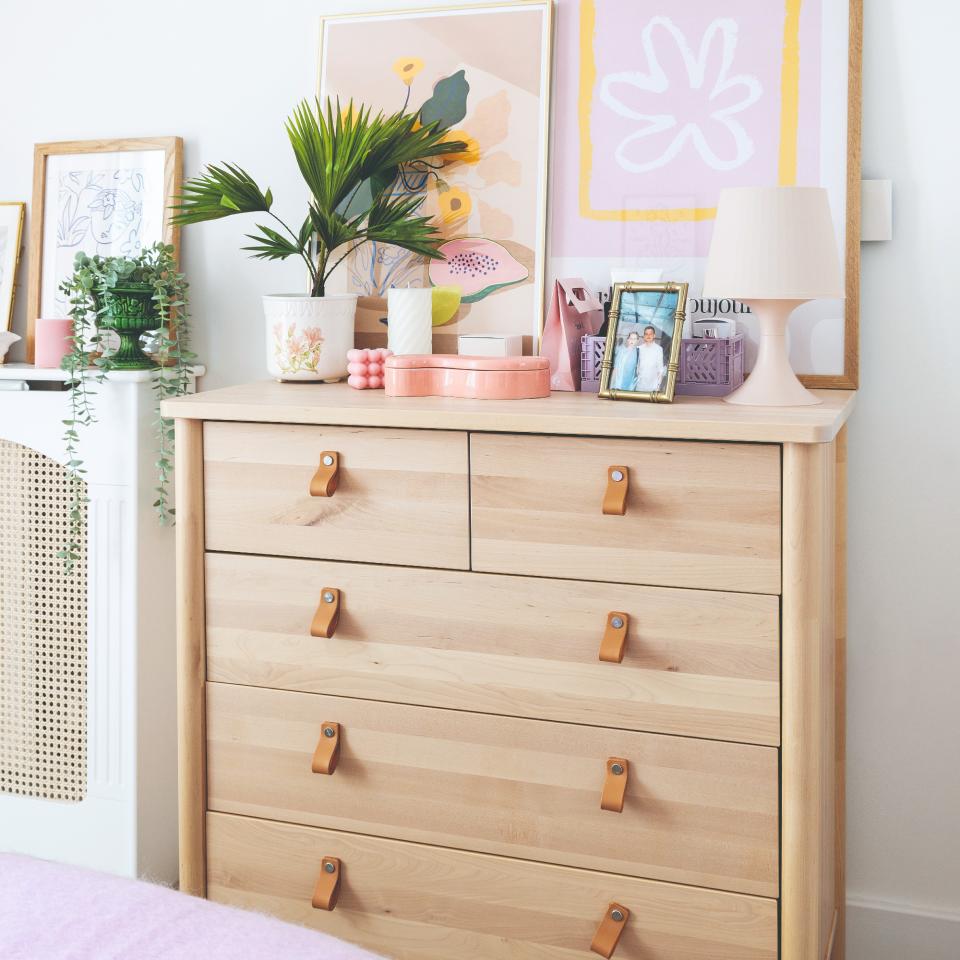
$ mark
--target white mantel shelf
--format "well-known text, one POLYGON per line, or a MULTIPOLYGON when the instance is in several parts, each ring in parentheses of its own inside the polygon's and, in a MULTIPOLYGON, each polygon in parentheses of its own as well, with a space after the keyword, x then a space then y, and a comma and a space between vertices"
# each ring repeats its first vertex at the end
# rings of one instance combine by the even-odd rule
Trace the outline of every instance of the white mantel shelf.
POLYGON ((163 403, 163 415, 183 419, 434 429, 543 434, 557 433, 596 436, 788 443, 827 443, 834 439, 848 418, 856 401, 853 391, 814 390, 823 403, 813 406, 782 408, 734 406, 715 398, 679 397, 671 404, 600 400, 595 394, 573 392, 553 393, 550 398, 513 401, 469 400, 439 397, 387 398, 382 390, 356 390, 343 383, 283 383, 265 381, 199 393, 163 403))
MULTIPOLYGON (((7 380, 56 381, 63 382, 68 379, 68 372, 58 368, 40 368, 24 363, 8 363, 0 365, 0 380, 7 380)), ((134 383, 149 382, 153 374, 153 369, 145 370, 121 371, 111 371, 105 375, 108 380, 119 383, 134 383)), ((194 365, 193 370, 195 377, 203 376, 205 368, 199 365, 194 365)), ((92 368, 89 373, 95 375, 99 372, 92 368)))

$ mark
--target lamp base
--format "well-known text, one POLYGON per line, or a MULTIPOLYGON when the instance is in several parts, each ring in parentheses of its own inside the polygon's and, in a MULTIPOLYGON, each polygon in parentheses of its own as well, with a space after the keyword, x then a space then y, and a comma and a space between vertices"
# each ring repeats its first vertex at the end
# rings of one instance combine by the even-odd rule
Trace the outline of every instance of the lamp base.
POLYGON ((766 406, 801 406, 818 404, 823 402, 801 384, 791 367, 788 356, 786 338, 787 323, 793 310, 806 300, 743 300, 761 324, 761 336, 757 361, 743 385, 723 399, 729 404, 766 406))

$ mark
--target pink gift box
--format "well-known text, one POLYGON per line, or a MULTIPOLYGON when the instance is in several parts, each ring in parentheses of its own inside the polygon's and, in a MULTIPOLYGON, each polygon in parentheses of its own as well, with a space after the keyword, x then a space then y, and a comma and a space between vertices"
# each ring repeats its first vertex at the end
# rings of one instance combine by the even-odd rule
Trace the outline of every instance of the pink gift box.
POLYGON ((35 334, 34 364, 37 368, 50 369, 60 368, 62 360, 72 349, 72 336, 73 322, 71 318, 41 318, 36 321, 35 334))
POLYGON ((406 355, 390 357, 384 363, 385 395, 398 397, 443 396, 470 399, 524 399, 550 397, 550 368, 548 359, 540 357, 482 357, 443 355, 406 355))

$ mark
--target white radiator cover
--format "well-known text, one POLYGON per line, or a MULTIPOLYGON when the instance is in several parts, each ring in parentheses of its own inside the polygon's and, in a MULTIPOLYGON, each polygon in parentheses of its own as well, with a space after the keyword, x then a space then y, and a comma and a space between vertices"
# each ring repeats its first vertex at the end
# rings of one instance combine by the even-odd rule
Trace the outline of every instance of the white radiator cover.
MULTIPOLYGON (((128 876, 144 876, 173 883, 177 878, 175 619, 173 530, 159 526, 153 508, 155 479, 154 403, 149 372, 112 373, 106 382, 95 387, 98 423, 81 431, 80 453, 87 471, 88 495, 86 577, 86 785, 65 794, 83 797, 77 801, 23 795, 0 783, 0 849, 90 867, 128 876)), ((63 465, 62 421, 70 417, 67 391, 0 391, 0 441, 21 445, 63 465)), ((30 379, 63 380, 59 371, 38 371, 23 365, 0 366, 0 388, 30 379)), ((0 711, 17 708, 10 689, 16 678, 0 670, 0 711)), ((7 480, 0 471, 0 502, 11 503, 16 491, 2 488, 7 480)), ((5 604, 0 572, 0 612, 5 604)))

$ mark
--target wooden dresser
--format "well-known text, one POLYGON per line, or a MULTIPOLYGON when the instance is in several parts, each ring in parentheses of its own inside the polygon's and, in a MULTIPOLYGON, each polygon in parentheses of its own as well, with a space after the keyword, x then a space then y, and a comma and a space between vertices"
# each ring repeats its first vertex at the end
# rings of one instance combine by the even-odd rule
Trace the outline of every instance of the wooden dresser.
POLYGON ((164 405, 177 420, 181 888, 306 924, 400 960, 568 960, 611 955, 628 960, 843 960, 844 432, 854 395, 822 391, 822 406, 786 409, 734 408, 713 400, 681 398, 671 406, 602 401, 584 393, 517 402, 399 399, 341 386, 264 383, 201 394, 164 405))

